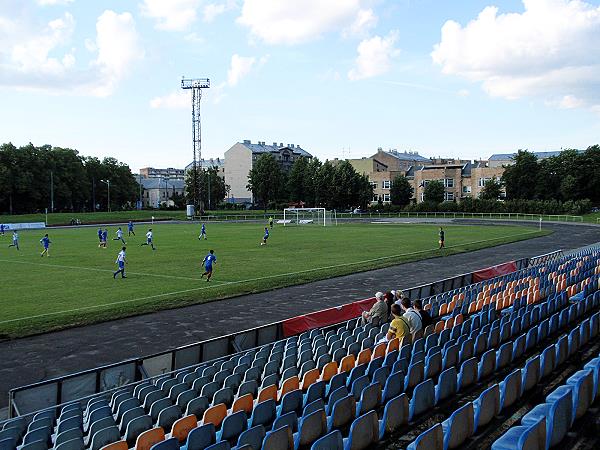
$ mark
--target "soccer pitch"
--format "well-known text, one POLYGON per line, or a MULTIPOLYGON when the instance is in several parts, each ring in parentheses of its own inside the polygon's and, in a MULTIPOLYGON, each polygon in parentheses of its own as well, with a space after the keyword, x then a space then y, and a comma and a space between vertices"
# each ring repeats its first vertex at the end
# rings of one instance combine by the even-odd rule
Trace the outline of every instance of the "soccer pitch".
POLYGON ((147 246, 142 246, 148 226, 138 224, 135 229, 137 236, 125 237, 127 244, 127 279, 113 279, 116 256, 122 245, 119 241, 114 241, 116 226, 109 227, 108 249, 98 248, 97 227, 20 231, 20 251, 7 247, 11 240, 10 233, 0 238, 0 276, 1 282, 0 311, 0 336, 17 337, 66 327, 86 324, 169 308, 204 302, 241 294, 267 290, 395 264, 403 262, 463 252, 547 234, 531 228, 512 226, 445 226, 447 250, 437 250, 438 226, 413 224, 344 224, 339 226, 321 227, 314 225, 290 227, 275 226, 266 246, 261 246, 264 223, 208 223, 207 229, 208 240, 198 241, 200 226, 196 224, 156 224, 152 226, 156 251, 147 246), (211 282, 199 279, 203 271, 201 262, 210 249, 214 249, 217 260, 211 282), (40 257, 41 246, 39 240, 47 231, 51 240, 50 257, 40 257))

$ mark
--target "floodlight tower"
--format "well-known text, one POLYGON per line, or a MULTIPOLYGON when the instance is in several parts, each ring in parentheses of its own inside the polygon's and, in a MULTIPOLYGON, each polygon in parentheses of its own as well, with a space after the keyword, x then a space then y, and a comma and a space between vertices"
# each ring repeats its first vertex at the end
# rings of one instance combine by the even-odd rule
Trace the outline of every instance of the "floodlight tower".
POLYGON ((197 196, 197 163, 201 156, 201 122, 200 105, 202 89, 210 88, 210 81, 208 78, 196 79, 187 79, 182 76, 181 85, 181 89, 190 89, 192 94, 192 130, 193 152, 193 193, 194 211, 196 211, 199 203, 197 196))

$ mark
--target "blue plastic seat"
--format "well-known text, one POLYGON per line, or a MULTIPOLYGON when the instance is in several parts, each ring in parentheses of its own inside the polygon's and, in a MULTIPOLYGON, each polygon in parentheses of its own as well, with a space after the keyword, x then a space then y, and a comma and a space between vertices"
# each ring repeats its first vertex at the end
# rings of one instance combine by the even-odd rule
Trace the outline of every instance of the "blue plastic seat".
POLYGON ((553 371, 555 367, 556 359, 556 350, 554 345, 551 345, 543 350, 541 355, 540 362, 541 363, 540 374, 541 379, 548 377, 553 371))
POLYGON ((536 386, 539 381, 540 381, 541 377, 540 356, 539 355, 535 357, 527 360, 524 367, 521 369, 522 373, 521 395, 536 386))
POLYGON ((205 448, 215 443, 216 441, 216 434, 215 427, 213 423, 207 423, 191 430, 188 435, 186 442, 181 448, 181 450, 192 450, 200 448, 205 448))
POLYGON ((465 388, 477 382, 478 368, 478 362, 477 358, 473 357, 464 361, 460 367, 460 371, 458 375, 457 384, 457 391, 460 391, 465 388))
POLYGON ((298 389, 291 391, 287 392, 283 397, 280 404, 277 408, 277 414, 282 415, 292 411, 298 413, 302 410, 303 402, 303 395, 302 390, 298 389))
POLYGON ((474 400, 473 404, 474 412, 474 432, 486 425, 496 416, 500 413, 500 392, 498 384, 495 384, 483 391, 478 398, 474 400))
POLYGON ((345 397, 349 395, 348 391, 346 387, 342 387, 333 392, 329 397, 326 409, 327 416, 332 414, 334 404, 340 399, 345 397))
POLYGON ((240 434, 236 447, 238 448, 246 445, 250 445, 255 450, 261 448, 266 433, 265 429, 262 425, 258 425, 258 426, 248 429, 240 434))
POLYGON ((305 416, 315 411, 320 410, 320 409, 325 410, 325 404, 323 400, 324 399, 319 398, 305 406, 303 410, 302 415, 305 416))
POLYGON ((204 450, 231 450, 231 447, 228 441, 220 441, 205 448, 204 450))
POLYGON ((351 370, 349 375, 348 375, 346 383, 346 387, 350 390, 352 386, 354 382, 354 381, 363 376, 366 374, 367 364, 362 364, 357 366, 356 366, 351 370))
POLYGON ((302 447, 309 446, 326 433, 327 428, 326 417, 324 410, 319 410, 301 418, 298 424, 298 432, 293 434, 294 448, 297 450, 302 447))
POLYGON ((478 382, 485 378, 489 376, 493 373, 495 369, 496 359, 496 351, 493 349, 487 351, 482 355, 480 360, 478 364, 478 382))
POLYGON ((504 380, 500 384, 500 407, 501 411, 515 403, 520 397, 521 393, 521 371, 517 369, 506 376, 504 380))
POLYGON ((388 378, 389 378, 390 374, 390 367, 384 366, 375 371, 372 378, 371 379, 372 382, 377 382, 383 387, 385 386, 388 378))
POLYGON ((568 337, 565 335, 561 335, 558 339, 555 345, 556 351, 556 355, 555 362, 557 367, 561 365, 565 362, 569 355, 568 337))
POLYGON ((27 444, 32 443, 38 441, 42 441, 46 443, 49 447, 51 444, 51 437, 52 431, 50 427, 43 427, 39 428, 33 429, 27 432, 23 438, 23 444, 27 444))
POLYGON ((459 355, 459 362, 463 362, 473 357, 474 355, 474 343, 473 339, 466 339, 461 345, 459 355))
POLYGON ((404 391, 404 376, 403 372, 396 372, 391 374, 388 378, 386 382, 382 396, 382 401, 384 404, 388 401, 397 396, 404 391))
POLYGON ((298 429, 298 417, 296 413, 292 411, 282 415, 278 415, 270 429, 274 430, 278 429, 284 426, 288 426, 294 434, 298 429))
POLYGON ((454 449, 461 445, 474 434, 474 416, 473 403, 470 402, 454 411, 449 418, 443 421, 442 425, 444 437, 444 450, 454 449))
POLYGON ((173 437, 173 438, 166 439, 153 445, 150 449, 151 450, 179 450, 179 443, 178 439, 173 437))
POLYGON ((594 384, 593 397, 594 401, 598 399, 600 390, 599 388, 600 378, 600 356, 591 360, 585 364, 584 368, 592 370, 593 374, 594 384))
POLYGON ((259 403, 254 407, 251 417, 248 421, 248 428, 251 428, 257 425, 263 425, 267 430, 271 425, 275 419, 276 415, 276 405, 275 400, 272 398, 259 403))
POLYGON ((341 387, 345 387, 346 385, 348 374, 347 372, 342 372, 335 375, 330 379, 326 389, 326 395, 329 396, 329 394, 341 387))
POLYGON ((572 405, 572 389, 563 389, 548 396, 549 402, 536 405, 533 409, 523 416, 521 423, 525 426, 530 426, 536 423, 541 419, 545 419, 546 425, 546 449, 556 445, 562 441, 571 426, 573 406, 572 405))
POLYGON ((435 401, 435 388, 432 380, 428 379, 415 387, 412 398, 409 403, 409 421, 412 421, 415 417, 434 407, 435 401))
POLYGON ((525 346, 525 352, 527 352, 532 349, 537 345, 538 333, 538 331, 537 327, 533 327, 528 331, 526 335, 525 346))
POLYGON ((382 391, 380 383, 372 383, 363 389, 360 395, 359 401, 356 408, 356 416, 360 416, 370 411, 375 409, 381 404, 382 391))
POLYGON ((313 402, 318 399, 324 399, 325 397, 327 383, 321 380, 314 383, 309 386, 306 393, 304 394, 303 405, 305 406, 313 402))
POLYGON ((103 447, 107 445, 117 441, 121 439, 121 434, 117 426, 110 426, 112 427, 105 428, 98 431, 91 437, 91 441, 89 446, 90 450, 98 450, 103 447))
POLYGON ((408 424, 409 408, 409 403, 407 395, 403 393, 388 402, 385 406, 382 419, 379 422, 379 440, 392 433, 401 426, 408 424))
POLYGON ((545 448, 546 442, 545 420, 541 419, 532 425, 514 427, 509 430, 492 444, 492 450, 513 450, 538 449, 545 448))
POLYGON ((351 394, 354 395, 354 396, 357 401, 359 400, 361 396, 362 390, 370 384, 370 380, 368 376, 367 375, 363 375, 355 380, 352 384, 351 389, 351 394))
POLYGON ((368 448, 373 444, 379 441, 378 424, 378 419, 376 411, 370 411, 354 420, 351 426, 348 438, 344 439, 344 450, 363 450, 368 448))
POLYGON ((293 450, 294 448, 292 433, 289 427, 285 426, 278 429, 267 432, 263 441, 262 450, 293 450))
POLYGON ((248 422, 246 414, 244 411, 239 411, 226 416, 222 423, 220 431, 216 434, 216 441, 226 440, 232 443, 237 442, 239 435, 247 429, 248 422))
POLYGON ((455 344, 448 347, 443 353, 442 370, 444 370, 448 368, 457 366, 459 359, 459 345, 455 344))
POLYGON ((398 358, 399 354, 399 350, 394 350, 386 354, 384 361, 383 366, 391 368, 395 362, 398 358))
POLYGON ((424 367, 425 367, 423 362, 418 362, 413 364, 409 365, 408 369, 407 374, 404 380, 404 390, 409 391, 424 380, 424 367))
POLYGON ((593 371, 590 369, 585 369, 577 372, 566 380, 566 384, 573 386, 573 396, 574 418, 577 419, 584 415, 587 411, 592 403, 594 398, 594 384, 593 371))
POLYGON ((351 394, 336 401, 336 402, 333 406, 332 411, 327 420, 327 427, 328 433, 334 429, 338 429, 348 424, 355 418, 356 404, 355 398, 351 394))
POLYGON ((457 392, 457 376, 456 369, 452 367, 445 370, 440 374, 439 378, 438 383, 435 387, 435 404, 438 404, 442 401, 453 395, 457 392))
POLYGON ((411 443, 407 446, 407 450, 444 450, 444 437, 442 425, 438 423, 424 432, 419 435, 416 440, 411 443))
POLYGON ((575 354, 579 348, 580 346, 580 334, 579 327, 576 327, 569 333, 568 338, 568 355, 571 356, 575 354))
POLYGON ((425 362, 425 371, 424 378, 432 378, 437 376, 441 372, 442 364, 442 355, 440 350, 426 357, 425 362))
POLYGON ((124 440, 125 440, 131 449, 134 446, 138 436, 142 433, 152 428, 153 424, 152 418, 148 415, 142 415, 130 421, 127 426, 124 436, 124 440))
POLYGON ((496 354, 496 363, 495 370, 497 371, 507 366, 511 363, 513 351, 513 343, 509 342, 505 342, 507 343, 502 344, 498 350, 496 354))
POLYGON ((343 436, 339 430, 335 430, 331 432, 320 438, 311 446, 311 450, 344 450, 343 436))

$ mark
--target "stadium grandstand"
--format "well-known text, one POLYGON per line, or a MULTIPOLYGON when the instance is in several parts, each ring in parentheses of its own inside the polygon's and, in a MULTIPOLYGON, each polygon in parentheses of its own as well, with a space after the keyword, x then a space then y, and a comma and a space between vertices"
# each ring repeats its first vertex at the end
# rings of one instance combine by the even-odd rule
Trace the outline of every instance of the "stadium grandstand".
POLYGON ((372 448, 401 448, 435 450, 462 448, 521 449, 573 448, 583 440, 583 448, 598 448, 598 403, 600 399, 600 247, 589 247, 567 255, 557 253, 530 260, 527 267, 421 299, 435 323, 409 337, 386 339, 389 323, 360 325, 359 316, 331 326, 316 328, 268 344, 181 369, 5 421, 0 432, 0 450, 188 450, 265 449, 358 450, 372 448))

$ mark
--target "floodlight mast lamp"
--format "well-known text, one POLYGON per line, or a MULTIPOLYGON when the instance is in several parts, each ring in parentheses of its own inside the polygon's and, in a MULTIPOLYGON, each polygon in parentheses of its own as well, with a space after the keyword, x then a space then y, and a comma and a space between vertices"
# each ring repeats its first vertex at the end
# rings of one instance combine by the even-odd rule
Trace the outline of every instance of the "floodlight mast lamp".
POLYGON ((197 196, 198 195, 197 176, 197 164, 199 159, 201 159, 201 122, 200 105, 202 89, 210 88, 210 81, 208 78, 192 79, 187 79, 182 76, 181 84, 181 88, 191 90, 192 96, 192 130, 193 152, 193 196, 194 210, 197 210, 199 203, 197 196))

